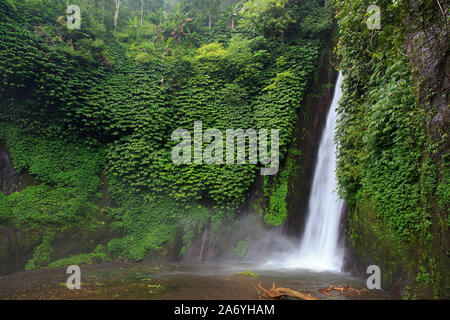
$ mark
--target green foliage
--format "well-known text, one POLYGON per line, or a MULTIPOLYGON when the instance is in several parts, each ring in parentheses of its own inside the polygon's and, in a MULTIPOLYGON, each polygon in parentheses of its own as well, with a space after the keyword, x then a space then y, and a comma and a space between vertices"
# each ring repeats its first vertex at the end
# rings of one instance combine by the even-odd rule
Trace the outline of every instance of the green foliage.
POLYGON ((60 259, 52 262, 48 264, 48 268, 55 268, 66 267, 72 265, 92 264, 95 262, 102 261, 102 262, 110 260, 106 247, 102 245, 98 245, 93 252, 88 254, 84 254, 74 255, 67 258, 60 259))
POLYGON ((243 29, 249 29, 257 32, 269 38, 281 37, 283 42, 285 39, 290 40, 301 34, 302 38, 316 39, 325 39, 330 36, 332 25, 332 15, 333 9, 329 2, 310 0, 305 1, 285 0, 249 0, 243 4, 241 14, 240 27, 243 29))
POLYGON ((243 272, 238 272, 237 274, 251 277, 256 278, 260 277, 259 276, 259 275, 251 271, 241 271, 243 272))
MULTIPOLYGON (((383 58, 379 59, 378 54, 358 53, 353 50, 354 43, 339 47, 339 51, 345 57, 341 65, 346 76, 344 86, 346 92, 340 104, 339 113, 342 115, 337 134, 340 147, 339 151, 338 178, 350 204, 353 204, 357 197, 362 198, 369 194, 382 216, 390 220, 399 236, 407 241, 411 238, 411 234, 418 231, 423 221, 419 203, 420 197, 419 170, 418 166, 424 137, 423 127, 424 115, 416 105, 412 75, 408 64, 398 52, 383 52, 383 58), (360 82, 355 74, 362 74, 367 78, 367 82, 360 82), (350 94, 350 92, 360 92, 359 96, 350 94), (354 59, 359 59, 359 63, 353 63, 354 59)), ((344 20, 341 11, 342 43, 363 27, 355 24, 355 20, 362 16, 344 20)), ((395 36, 383 30, 377 37, 372 49, 380 51, 385 49, 383 42, 395 36)), ((363 36, 358 41, 369 40, 370 35, 362 31, 363 36)), ((387 20, 385 24, 390 27, 391 21, 387 20)))
POLYGON ((198 53, 195 59, 201 62, 212 61, 216 61, 224 58, 225 52, 226 52, 222 44, 218 43, 211 43, 200 47, 197 51, 198 53))
POLYGON ((274 192, 271 194, 270 201, 269 211, 264 217, 265 222, 269 225, 278 226, 282 224, 287 217, 286 198, 288 190, 287 186, 287 182, 284 178, 281 184, 280 182, 274 192))
POLYGON ((0 198, 0 221, 10 221, 18 227, 30 227, 38 229, 46 225, 64 227, 69 224, 94 215, 99 208, 89 201, 95 198, 93 196, 100 186, 100 180, 98 176, 103 162, 101 154, 84 145, 76 143, 54 139, 43 139, 38 136, 25 134, 15 127, 3 125, 0 131, 0 139, 6 142, 9 147, 14 166, 20 172, 28 172, 44 183, 34 186, 30 186, 19 192, 0 198))
POLYGON ((0 199, 0 204, 1 212, 0 219, 4 222, 11 222, 18 227, 29 227, 38 228, 47 225, 52 225, 62 227, 74 222, 79 221, 81 217, 95 213, 96 211, 92 204, 86 203, 86 199, 73 198, 71 192, 66 189, 55 191, 50 187, 43 185, 31 186, 22 191, 0 199))
POLYGON ((108 248, 113 257, 121 257, 131 259, 137 261, 142 260, 147 255, 147 251, 157 251, 163 248, 163 245, 170 243, 174 238, 177 230, 174 221, 176 214, 171 203, 159 203, 151 202, 147 203, 137 202, 132 203, 129 201, 120 208, 112 210, 111 214, 115 221, 112 225, 114 231, 126 235, 122 238, 112 239, 108 244, 108 248))
POLYGON ((250 25, 253 27, 259 32, 272 37, 285 34, 290 24, 296 23, 292 11, 288 6, 288 0, 248 0, 243 7, 243 18, 242 22, 243 26, 250 25))
POLYGON ((128 76, 121 73, 113 75, 108 83, 92 90, 97 92, 83 111, 93 124, 101 123, 108 133, 120 138, 110 145, 108 156, 108 165, 111 176, 110 191, 116 198, 131 185, 134 192, 143 193, 144 197, 150 198, 155 195, 168 195, 179 201, 192 201, 213 200, 217 205, 230 207, 235 210, 244 203, 257 168, 253 165, 243 166, 174 165, 169 156, 174 143, 168 140, 173 129, 181 127, 192 130, 194 121, 202 119, 203 129, 216 128, 223 131, 232 128, 281 128, 281 151, 285 152, 296 117, 295 111, 299 106, 307 82, 312 74, 320 45, 317 41, 286 48, 286 58, 279 58, 276 70, 281 70, 278 74, 269 68, 271 56, 268 50, 259 48, 269 45, 260 39, 248 40, 241 37, 233 37, 227 49, 222 44, 214 43, 199 48, 195 57, 169 60, 169 71, 175 70, 181 77, 171 79, 171 72, 167 72, 169 87, 158 85, 158 81, 166 75, 160 60, 155 60, 146 67, 152 73, 143 72, 128 64, 128 76), (103 114, 109 114, 109 119, 104 119, 103 114), (263 83, 268 85, 264 90, 263 83), (254 101, 253 96, 259 97, 254 101))
POLYGON ((200 234, 202 230, 206 227, 210 219, 210 213, 208 209, 196 203, 192 203, 194 204, 187 205, 179 216, 177 216, 177 223, 181 228, 183 232, 183 236, 182 240, 185 245, 189 245, 191 241, 196 236, 200 234))
POLYGON ((46 267, 51 260, 51 254, 53 250, 51 243, 53 241, 55 234, 52 232, 46 234, 43 238, 42 243, 34 249, 33 253, 33 257, 28 261, 25 267, 25 270, 31 270, 46 267))
POLYGON ((356 252, 363 265, 377 264, 382 271, 381 284, 382 288, 388 290, 392 284, 398 279, 398 275, 405 271, 405 267, 411 263, 413 256, 411 252, 408 252, 406 245, 400 241, 398 235, 394 232, 390 222, 385 219, 378 218, 378 213, 369 199, 359 199, 355 207, 349 207, 348 224, 347 230, 356 252))
POLYGON ((442 172, 441 171, 442 176, 441 181, 437 187, 436 192, 439 197, 439 203, 438 201, 439 206, 443 211, 447 211, 448 213, 450 206, 450 167, 448 159, 450 155, 449 153, 448 153, 442 156, 443 163, 442 172))
MULTIPOLYGON (((265 197, 268 201, 268 203, 264 217, 265 222, 269 225, 274 226, 281 226, 287 217, 287 204, 286 200, 288 193, 289 178, 293 175, 296 170, 294 159, 289 157, 286 162, 284 167, 278 177, 273 178, 270 184, 268 176, 264 181, 263 189, 265 197)), ((291 150, 292 154, 296 152, 295 150, 291 150)))
POLYGON ((238 241, 233 249, 233 253, 239 258, 242 258, 247 254, 249 237, 247 237, 247 239, 243 241, 238 241))
MULTIPOLYGON (((429 15, 427 21, 435 23, 432 6, 423 11, 410 10, 410 6, 402 2, 380 1, 376 4, 383 9, 381 30, 369 30, 366 25, 367 7, 372 3, 368 1, 336 1, 340 36, 337 53, 342 56, 341 68, 344 75, 343 94, 338 110, 339 120, 337 133, 338 151, 337 175, 342 193, 350 207, 355 209, 350 221, 351 236, 356 249, 370 261, 369 254, 378 265, 385 265, 384 272, 392 285, 395 272, 405 272, 411 283, 408 296, 436 296, 438 292, 445 295, 443 275, 446 271, 445 262, 448 258, 434 248, 446 246, 446 214, 438 205, 444 206, 448 195, 444 156, 440 142, 433 142, 438 133, 430 134, 429 124, 434 115, 424 96, 425 87, 420 76, 411 67, 411 61, 401 50, 405 44, 411 45, 405 35, 423 27, 410 22, 416 19, 423 19, 423 15, 429 15), (383 254, 379 248, 386 249, 383 254)), ((409 52, 411 59, 416 52, 409 52)), ((421 6, 425 3, 420 1, 417 5, 421 6)))
POLYGON ((115 221, 112 223, 113 231, 124 236, 121 238, 114 238, 108 244, 108 248, 113 257, 121 257, 138 261, 148 257, 148 254, 154 253, 160 250, 166 245, 172 243, 178 231, 183 229, 183 240, 185 244, 189 244, 190 240, 198 233, 209 220, 209 213, 207 209, 195 204, 184 207, 169 199, 162 199, 145 202, 141 199, 135 196, 130 196, 120 208, 112 209, 109 216, 115 221))
MULTIPOLYGON (((16 123, 27 130, 33 130, 58 136, 64 136, 76 129, 75 110, 82 103, 84 95, 88 90, 99 78, 104 68, 98 66, 101 61, 91 66, 92 55, 85 57, 82 50, 76 52, 59 40, 47 44, 39 34, 32 31, 25 25, 8 21, 0 25, 0 92, 0 120, 16 123), (89 72, 88 67, 93 67, 95 71, 89 72)), ((86 40, 85 43, 101 51, 101 45, 99 41, 86 40)))
MULTIPOLYGON (((328 12, 308 21, 315 27, 301 31, 296 26, 299 18, 309 14, 305 8, 323 8, 319 1, 309 1, 309 6, 299 10, 292 1, 278 1, 283 5, 271 12, 269 26, 280 28, 285 39, 284 43, 269 33, 256 34, 244 26, 240 28, 237 1, 209 1, 205 3, 186 1, 165 11, 164 4, 144 0, 144 16, 141 24, 139 2, 122 0, 116 32, 113 25, 114 8, 95 1, 76 1, 83 13, 82 30, 68 30, 65 24, 65 2, 59 1, 52 4, 45 0, 0 5, 0 16, 4 22, 0 26, 0 135, 10 149, 14 166, 19 172, 31 174, 39 183, 9 196, 0 196, 0 222, 35 230, 45 226, 57 232, 75 226, 98 225, 101 211, 106 213, 115 234, 107 246, 112 256, 141 261, 180 238, 185 248, 209 222, 214 231, 218 231, 225 220, 232 220, 244 203, 260 166, 256 165, 175 165, 170 158, 174 144, 170 134, 179 127, 192 131, 194 121, 202 120, 204 130, 215 127, 225 133, 225 129, 280 129, 281 161, 285 157, 303 96, 314 71, 322 44, 319 40, 301 40, 330 26, 322 22, 328 12), (100 174, 106 173, 107 186, 112 208, 99 208, 100 174), (224 6, 230 6, 229 14, 220 21, 224 6), (284 13, 278 17, 277 9, 284 13)), ((267 215, 268 224, 280 225, 286 217, 285 202, 287 183, 284 179, 272 194, 271 214, 267 215)), ((70 257, 54 265, 70 261, 90 261, 90 254, 70 257)), ((239 253, 244 251, 241 243, 239 253)))

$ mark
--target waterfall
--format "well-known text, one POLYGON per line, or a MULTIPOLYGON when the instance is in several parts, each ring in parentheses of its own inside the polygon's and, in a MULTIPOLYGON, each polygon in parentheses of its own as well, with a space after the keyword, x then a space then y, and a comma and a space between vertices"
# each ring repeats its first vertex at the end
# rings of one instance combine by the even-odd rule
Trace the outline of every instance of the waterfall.
POLYGON ((309 198, 305 229, 300 241, 294 240, 279 233, 280 230, 271 230, 265 233, 262 237, 251 244, 246 256, 246 261, 258 261, 266 268, 287 268, 308 269, 314 271, 325 271, 340 272, 343 264, 344 250, 339 243, 339 231, 344 202, 337 194, 337 184, 335 172, 336 168, 336 146, 334 142, 336 123, 336 109, 342 94, 341 86, 343 75, 339 73, 334 92, 333 98, 326 119, 325 127, 321 136, 314 172, 311 191, 309 198))
POLYGON ((339 226, 342 212, 343 200, 339 198, 336 192, 337 184, 335 172, 336 166, 336 147, 334 143, 334 138, 336 122, 336 109, 342 94, 341 87, 342 75, 339 73, 332 102, 327 116, 326 123, 321 139, 320 143, 309 202, 305 231, 300 243, 300 247, 297 254, 291 257, 289 263, 294 267, 311 269, 316 270, 325 270, 340 271, 343 263, 343 249, 339 247, 338 243, 339 233, 339 226))

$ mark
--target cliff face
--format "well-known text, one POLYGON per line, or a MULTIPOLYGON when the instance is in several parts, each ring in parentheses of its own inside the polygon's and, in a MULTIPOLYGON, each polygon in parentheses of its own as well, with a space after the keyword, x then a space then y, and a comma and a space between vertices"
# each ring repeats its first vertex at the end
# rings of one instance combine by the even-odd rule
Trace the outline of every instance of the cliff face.
POLYGON ((312 182, 320 140, 328 111, 333 97, 335 83, 337 78, 337 70, 331 63, 333 58, 332 51, 334 43, 331 41, 323 51, 315 76, 309 87, 308 93, 302 103, 302 107, 299 111, 297 125, 294 133, 295 137, 291 145, 288 159, 293 159, 296 168, 289 177, 288 183, 287 208, 288 215, 285 225, 285 231, 289 236, 298 237, 303 234, 308 206, 308 201, 311 190, 312 182))
MULTIPOLYGON (((18 243, 17 238, 21 235, 13 228, 0 225, 0 275, 10 273, 23 267, 32 248, 25 248, 18 243)), ((6 195, 19 191, 24 187, 24 176, 17 173, 12 164, 9 152, 5 146, 0 149, 0 192, 6 195)))
MULTIPOLYGON (((33 252, 40 243, 42 238, 47 232, 47 225, 36 229, 16 227, 11 221, 4 220, 0 220, 0 275, 4 275, 23 270, 28 262, 33 256, 33 252)), ((51 255, 52 259, 57 260, 73 254, 90 252, 95 248, 95 244, 110 237, 109 229, 107 225, 102 226, 99 230, 93 230, 88 221, 75 225, 71 225, 55 235, 52 245, 51 255)), ((0 148, 0 196, 6 196, 21 191, 27 187, 38 186, 41 182, 34 177, 27 173, 18 173, 15 169, 11 160, 10 151, 5 147, 0 148)), ((0 211, 5 209, 0 206, 0 211)), ((6 214, 3 210, 0 214, 6 214)), ((30 210, 30 208, 25 208, 24 210, 30 210)))
POLYGON ((13 193, 22 189, 24 181, 24 177, 16 172, 12 164, 9 152, 6 148, 0 148, 0 191, 6 195, 13 193))
POLYGON ((337 134, 340 145, 339 153, 338 176, 343 193, 348 203, 347 233, 349 241, 358 258, 348 260, 353 269, 364 270, 368 265, 375 264, 381 268, 382 288, 391 291, 393 296, 399 298, 445 298, 449 296, 450 267, 448 249, 449 170, 448 113, 449 98, 448 23, 439 2, 433 3, 426 1, 403 1, 392 5, 388 0, 377 3, 382 9, 382 27, 378 30, 369 30, 363 22, 370 1, 349 1, 340 5, 338 15, 341 35, 338 52, 343 56, 341 67, 345 76, 344 93, 339 112, 342 119, 337 134))
POLYGON ((429 272, 425 272, 431 278, 430 285, 419 276, 424 273, 422 270, 418 273, 419 285, 421 292, 430 293, 430 288, 434 289, 433 295, 445 298, 450 296, 450 264, 449 227, 448 218, 450 193, 449 184, 450 176, 449 172, 450 142, 448 136, 450 125, 450 50, 449 46, 450 40, 448 24, 442 23, 440 18, 445 16, 443 9, 448 10, 448 4, 445 8, 440 7, 433 10, 437 20, 426 23, 421 27, 412 29, 411 33, 407 36, 404 46, 410 61, 411 69, 415 70, 414 77, 419 105, 423 107, 428 115, 424 126, 427 138, 432 148, 423 151, 423 163, 429 162, 430 172, 425 174, 435 178, 436 185, 428 187, 427 201, 422 201, 422 205, 429 210, 431 225, 429 238, 426 249, 422 252, 430 255, 429 264, 429 272))

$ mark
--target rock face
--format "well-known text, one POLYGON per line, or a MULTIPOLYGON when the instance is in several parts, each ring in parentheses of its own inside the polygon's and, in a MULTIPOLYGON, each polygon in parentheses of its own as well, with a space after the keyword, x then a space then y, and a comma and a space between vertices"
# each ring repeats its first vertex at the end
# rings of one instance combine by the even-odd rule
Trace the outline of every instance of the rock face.
POLYGON ((448 285, 450 277, 450 261, 448 251, 448 206, 444 192, 440 193, 437 187, 441 182, 445 182, 450 144, 448 139, 450 82, 449 33, 438 7, 433 21, 424 20, 420 25, 416 25, 414 17, 405 18, 405 24, 410 31, 406 34, 403 47, 400 52, 410 66, 414 77, 417 107, 424 110, 426 122, 423 122, 425 143, 431 145, 430 151, 426 148, 421 149, 421 158, 416 161, 424 181, 429 178, 433 183, 420 182, 420 187, 423 194, 420 204, 421 208, 428 216, 430 228, 415 237, 412 242, 399 241, 395 236, 390 225, 383 221, 368 195, 348 210, 348 235, 353 237, 346 242, 354 245, 354 254, 346 255, 345 270, 357 273, 366 272, 359 267, 377 264, 382 268, 382 288, 389 291, 394 298, 439 298, 448 299, 449 294, 448 285), (439 202, 441 196, 443 201, 439 202))
POLYGON ((6 148, 2 147, 4 148, 0 148, 0 191, 6 195, 19 191, 23 188, 24 181, 23 176, 17 173, 13 167, 9 152, 6 148))
POLYGON ((330 105, 333 98, 334 88, 338 73, 331 63, 332 44, 330 48, 325 48, 325 53, 319 63, 316 77, 310 86, 301 107, 299 110, 299 119, 296 125, 295 133, 296 137, 291 145, 291 149, 300 150, 300 155, 295 157, 297 170, 289 180, 289 188, 288 195, 286 200, 287 204, 288 216, 284 226, 286 234, 293 237, 298 237, 302 235, 306 220, 306 216, 308 207, 308 201, 311 190, 318 150, 321 136, 330 105))
MULTIPOLYGON (((426 112, 430 115, 425 126, 427 136, 434 144, 439 146, 430 156, 435 167, 438 181, 446 180, 445 173, 448 168, 448 159, 450 148, 450 142, 448 135, 450 124, 450 50, 448 44, 450 40, 450 35, 447 21, 447 25, 440 23, 431 24, 429 27, 412 31, 405 44, 405 48, 410 58, 410 65, 415 71, 415 78, 420 105, 425 106, 426 112)), ((449 227, 442 221, 448 221, 448 205, 439 204, 438 196, 434 195, 429 199, 431 205, 429 210, 432 228, 431 253, 434 263, 435 273, 440 273, 440 279, 435 283, 439 283, 440 289, 439 298, 448 299, 449 295, 448 284, 450 280, 450 255, 448 250, 449 236, 449 227)), ((436 15, 440 16, 441 12, 437 11, 436 15)), ((445 203, 449 200, 440 199, 445 203)))
MULTIPOLYGON (((32 248, 23 246, 18 239, 21 237, 21 233, 13 227, 0 225, 0 275, 7 274, 22 269, 27 260, 31 254, 32 248)), ((12 164, 10 154, 7 148, 1 145, 0 150, 0 191, 7 196, 24 188, 24 179, 23 175, 17 173, 12 164)))
POLYGON ((415 31, 410 34, 405 46, 409 56, 411 66, 417 70, 416 77, 416 82, 421 85, 418 87, 421 103, 426 103, 429 98, 429 106, 437 112, 428 125, 436 127, 442 127, 448 119, 448 96, 447 94, 450 89, 450 59, 448 45, 450 38, 447 29, 436 26, 432 26, 424 30, 415 31), (430 92, 435 93, 430 95, 430 92))
POLYGON ((212 231, 209 225, 204 227, 204 229, 200 236, 196 237, 193 241, 191 245, 187 249, 185 254, 183 257, 183 261, 191 261, 200 262, 212 260, 218 256, 217 240, 214 236, 212 231))

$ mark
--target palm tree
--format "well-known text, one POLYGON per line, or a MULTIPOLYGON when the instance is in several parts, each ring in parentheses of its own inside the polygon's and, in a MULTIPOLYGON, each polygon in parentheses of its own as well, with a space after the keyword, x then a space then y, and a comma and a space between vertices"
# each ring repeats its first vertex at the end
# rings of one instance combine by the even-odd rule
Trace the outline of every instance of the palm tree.
POLYGON ((166 43, 165 43, 163 52, 162 56, 165 57, 172 51, 171 46, 171 45, 173 38, 168 38, 170 39, 167 39, 166 43))
POLYGON ((177 9, 174 13, 169 15, 169 21, 168 25, 172 30, 171 34, 176 41, 181 42, 182 38, 186 35, 185 31, 185 27, 187 23, 192 21, 192 19, 188 18, 183 12, 180 5, 177 5, 177 9))
POLYGON ((206 0, 205 2, 206 8, 208 15, 208 26, 210 30, 212 27, 212 16, 216 14, 219 7, 219 0, 206 0))
POLYGON ((63 31, 59 33, 59 35, 62 41, 62 33, 67 38, 67 41, 72 49, 74 49, 71 30, 67 27, 67 24, 65 20, 65 16, 59 16, 56 21, 57 21, 61 28, 61 31, 63 31))
POLYGON ((227 26, 234 30, 236 18, 237 18, 239 9, 239 6, 236 2, 235 4, 229 5, 224 8, 224 12, 223 13, 225 16, 227 22, 227 26))
POLYGON ((156 25, 157 29, 156 41, 162 41, 164 38, 164 29, 163 27, 166 21, 166 16, 161 7, 160 9, 155 12, 149 12, 147 9, 148 18, 152 23, 156 25))
POLYGON ((133 29, 133 33, 135 40, 137 36, 137 30, 139 27, 139 21, 137 17, 134 17, 134 19, 129 18, 128 25, 133 29))

